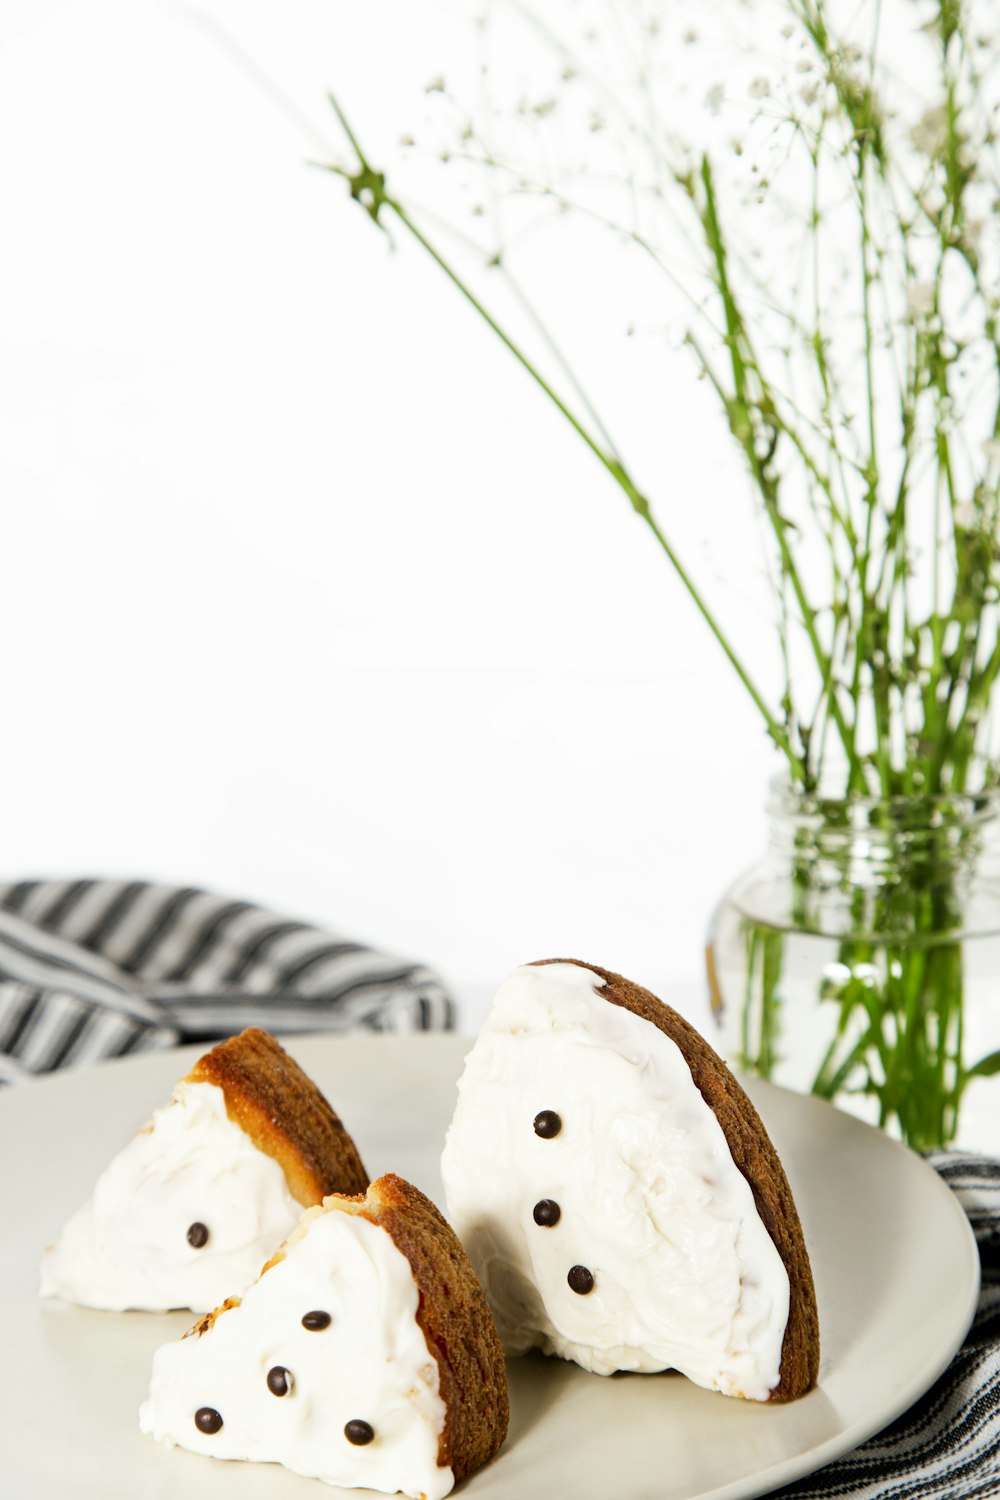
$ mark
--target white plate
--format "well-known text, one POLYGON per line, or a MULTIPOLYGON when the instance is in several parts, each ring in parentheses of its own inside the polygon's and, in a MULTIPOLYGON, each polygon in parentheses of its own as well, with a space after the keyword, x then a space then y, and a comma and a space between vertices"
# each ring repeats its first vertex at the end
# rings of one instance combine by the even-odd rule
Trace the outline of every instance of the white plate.
MULTIPOLYGON (((558 1500, 728 1500, 756 1496, 820 1467, 884 1426, 918 1397, 947 1365, 971 1322, 978 1290, 978 1256, 968 1223, 949 1190, 923 1161, 878 1133, 819 1101, 755 1083, 751 1091, 786 1166, 801 1213, 817 1282, 823 1346, 820 1387, 798 1403, 775 1407, 733 1400, 698 1389, 677 1375, 596 1377, 564 1363, 535 1356, 510 1362, 512 1416, 509 1438, 496 1463, 472 1477, 460 1492, 473 1500, 516 1500, 542 1495, 558 1500)), ((0 1429, 0 1491, 15 1500, 301 1500, 340 1493, 271 1466, 218 1462, 163 1448, 138 1433, 136 1413, 146 1391, 153 1349, 191 1324, 190 1314, 106 1314, 36 1300, 37 1259, 109 1159, 204 1049, 195 1048, 59 1075, 0 1094, 0 1324, 4 1350, 0 1429)), ((395 1170, 441 1202, 438 1159, 467 1043, 451 1036, 300 1039, 289 1047, 342 1114, 372 1174, 395 1170)))

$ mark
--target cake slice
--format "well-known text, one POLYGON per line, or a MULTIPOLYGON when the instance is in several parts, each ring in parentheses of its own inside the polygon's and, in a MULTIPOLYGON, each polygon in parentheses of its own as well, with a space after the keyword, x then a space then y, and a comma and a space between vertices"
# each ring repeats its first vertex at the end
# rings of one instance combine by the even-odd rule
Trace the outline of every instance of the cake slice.
POLYGON ((597 1372, 678 1370, 703 1387, 760 1401, 794 1400, 816 1385, 820 1336, 813 1280, 800 1222, 784 1170, 754 1107, 724 1063, 694 1028, 652 994, 613 973, 575 961, 555 960, 520 968, 502 985, 467 1061, 442 1163, 449 1215, 486 1289, 508 1354, 536 1347, 597 1372))
POLYGON ((504 1357, 485 1296, 456 1237, 433 1204, 418 1189, 390 1174, 372 1183, 364 1197, 333 1196, 308 1212, 241 1299, 231 1299, 199 1322, 182 1340, 160 1347, 154 1358, 150 1395, 140 1411, 140 1428, 160 1441, 218 1458, 272 1462, 339 1486, 403 1492, 417 1500, 441 1500, 462 1477, 492 1458, 504 1440, 509 1415, 504 1357))
POLYGON ((270 1034, 255 1027, 213 1048, 174 1088, 172 1100, 159 1110, 102 1172, 90 1200, 69 1220, 56 1244, 44 1253, 41 1270, 41 1293, 95 1308, 206 1311, 254 1280, 268 1256, 295 1225, 303 1207, 314 1205, 330 1192, 364 1192, 368 1178, 353 1141, 320 1091, 270 1034))

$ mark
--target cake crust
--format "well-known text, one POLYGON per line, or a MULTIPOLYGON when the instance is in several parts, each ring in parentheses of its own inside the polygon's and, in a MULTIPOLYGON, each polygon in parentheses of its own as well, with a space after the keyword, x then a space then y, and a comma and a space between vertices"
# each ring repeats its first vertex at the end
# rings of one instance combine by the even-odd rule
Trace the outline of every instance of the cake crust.
POLYGON ((217 1046, 200 1058, 184 1081, 217 1085, 223 1091, 228 1117, 242 1128, 257 1148, 274 1159, 282 1168, 291 1194, 304 1208, 319 1203, 326 1195, 364 1193, 369 1180, 354 1142, 323 1094, 271 1034, 255 1026, 217 1046))
POLYGON ((755 1107, 723 1060, 690 1023, 650 992, 615 973, 577 959, 547 959, 536 964, 568 963, 587 969, 605 981, 594 993, 652 1023, 673 1041, 682 1054, 702 1097, 717 1117, 735 1163, 752 1190, 757 1211, 784 1264, 789 1280, 789 1314, 783 1340, 778 1384, 770 1391, 770 1402, 797 1400, 816 1385, 819 1367, 820 1339, 814 1280, 798 1213, 784 1169, 755 1107))
POLYGON ((438 1364, 441 1396, 448 1411, 439 1444, 438 1465, 451 1467, 456 1483, 494 1457, 506 1437, 509 1419, 509 1397, 503 1351, 485 1293, 457 1236, 431 1200, 396 1174, 386 1174, 370 1186, 365 1203, 355 1211, 386 1231, 409 1263, 421 1295, 417 1321, 438 1364))

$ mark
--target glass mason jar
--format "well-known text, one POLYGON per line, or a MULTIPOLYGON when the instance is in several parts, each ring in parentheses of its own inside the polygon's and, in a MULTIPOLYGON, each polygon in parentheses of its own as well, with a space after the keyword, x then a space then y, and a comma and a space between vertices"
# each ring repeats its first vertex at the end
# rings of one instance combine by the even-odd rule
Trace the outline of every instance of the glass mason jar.
POLYGON ((723 897, 712 919, 706 953, 712 1009, 722 1029, 721 1049, 733 1067, 831 1100, 924 1150, 955 1143, 1000 1155, 1000 791, 938 797, 827 797, 789 787, 780 780, 771 785, 769 850, 723 897))

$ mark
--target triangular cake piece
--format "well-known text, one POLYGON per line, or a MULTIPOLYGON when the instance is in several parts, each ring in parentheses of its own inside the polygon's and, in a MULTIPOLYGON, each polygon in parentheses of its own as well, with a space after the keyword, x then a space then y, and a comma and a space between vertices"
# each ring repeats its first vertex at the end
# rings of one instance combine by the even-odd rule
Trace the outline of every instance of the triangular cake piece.
POLYGON ((508 1397, 503 1354, 487 1301, 459 1241, 431 1201, 403 1179, 386 1174, 371 1185, 365 1197, 332 1197, 304 1214, 297 1228, 241 1299, 232 1299, 197 1324, 185 1338, 157 1350, 148 1400, 140 1411, 140 1429, 163 1442, 217 1458, 272 1462, 335 1485, 404 1493, 418 1500, 441 1500, 458 1480, 493 1457, 507 1435, 508 1397))
POLYGON ((816 1385, 819 1355, 818 1317, 809 1259, 788 1180, 758 1114, 728 1068, 692 1026, 649 992, 606 970, 568 959, 519 968, 501 987, 467 1062, 442 1162, 449 1215, 486 1289, 508 1354, 539 1348, 597 1372, 679 1370, 702 1387, 757 1400, 794 1400, 816 1385))
POLYGON ((303 1208, 317 1204, 330 1192, 363 1192, 369 1181, 353 1141, 323 1095, 271 1034, 254 1027, 210 1050, 174 1088, 173 1096, 112 1160, 97 1182, 91 1199, 69 1220, 56 1244, 45 1252, 41 1270, 41 1293, 96 1308, 206 1311, 253 1282, 265 1260, 295 1225, 303 1208))

